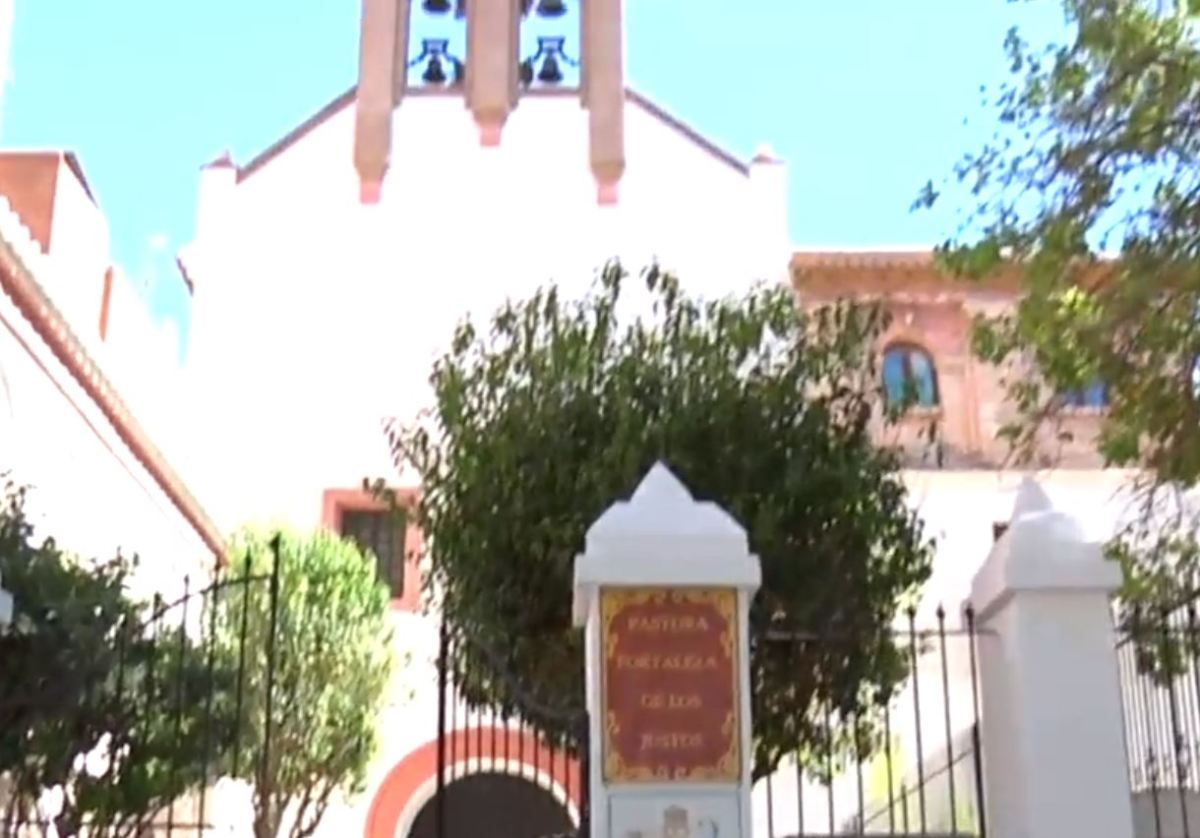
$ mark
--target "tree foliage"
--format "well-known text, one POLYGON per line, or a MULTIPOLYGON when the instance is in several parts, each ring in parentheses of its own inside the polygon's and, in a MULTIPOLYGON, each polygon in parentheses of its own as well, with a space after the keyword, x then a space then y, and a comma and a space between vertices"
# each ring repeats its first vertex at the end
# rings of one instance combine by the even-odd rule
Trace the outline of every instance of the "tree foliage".
POLYGON ((219 714, 205 714, 201 697, 228 684, 227 671, 211 667, 199 646, 166 617, 171 612, 156 603, 139 602, 128 595, 128 582, 136 563, 122 558, 87 563, 63 552, 52 539, 37 541, 24 513, 24 492, 7 485, 0 510, 0 576, 14 597, 14 623, 0 633, 0 770, 5 796, 0 832, 12 832, 15 824, 50 817, 59 836, 78 836, 88 823, 112 836, 130 836, 203 780, 208 745, 225 735, 219 714), (39 813, 36 806, 45 791, 59 790, 62 803, 55 812, 39 813))
MULTIPOLYGON (((786 752, 819 751, 827 745, 820 707, 842 712, 885 699, 905 673, 888 627, 902 598, 926 580, 931 556, 916 517, 907 509, 896 457, 871 443, 879 388, 872 341, 884 324, 880 311, 843 304, 802 315, 786 287, 759 287, 740 298, 702 304, 686 295, 675 278, 652 268, 644 272, 650 308, 645 317, 627 319, 627 275, 616 264, 607 266, 595 291, 580 302, 564 302, 553 287, 499 309, 484 332, 465 320, 430 376, 437 405, 423 422, 390 425, 389 435, 398 460, 415 466, 423 486, 417 514, 431 548, 431 580, 450 631, 503 651, 500 665, 543 704, 562 710, 583 705, 583 647, 571 620, 572 567, 589 525, 613 501, 627 496, 654 461, 665 460, 698 497, 720 503, 748 528, 752 548, 761 558, 765 583, 750 613, 757 774, 770 770, 786 752), (838 641, 818 646, 766 641, 768 631, 819 630, 838 641)), ((520 707, 511 684, 498 676, 496 661, 468 651, 461 663, 474 700, 496 707, 520 707)))
MULTIPOLYGON (((1009 272, 1018 278, 1023 297, 1012 312, 978 321, 974 342, 977 353, 993 363, 1027 362, 1033 371, 1010 381, 1009 393, 1020 415, 1004 432, 1023 459, 1032 456, 1044 429, 1061 418, 1062 394, 1102 381, 1110 404, 1100 423, 1099 449, 1107 465, 1145 470, 1142 514, 1114 543, 1112 553, 1126 565, 1129 597, 1167 598, 1200 583, 1194 513, 1161 487, 1190 488, 1200 479, 1200 409, 1196 360, 1200 355, 1200 49, 1194 22, 1158 0, 1063 0, 1066 36, 1049 43, 1031 43, 1013 29, 1005 41, 1012 74, 993 101, 999 127, 993 140, 961 161, 955 176, 969 190, 967 224, 941 251, 950 270, 974 279, 1009 272)), ((940 198, 930 186, 918 203, 928 205, 940 198)))
POLYGON ((286 822, 293 838, 312 834, 335 795, 357 793, 364 787, 366 770, 376 746, 376 724, 392 669, 387 590, 376 580, 374 565, 351 543, 329 533, 267 533, 245 529, 233 542, 234 555, 245 556, 241 578, 270 580, 278 553, 278 582, 229 585, 218 620, 219 644, 226 658, 256 662, 242 668, 239 764, 235 775, 253 784, 254 834, 259 838, 274 838, 286 822), (270 592, 277 583, 277 598, 270 592))

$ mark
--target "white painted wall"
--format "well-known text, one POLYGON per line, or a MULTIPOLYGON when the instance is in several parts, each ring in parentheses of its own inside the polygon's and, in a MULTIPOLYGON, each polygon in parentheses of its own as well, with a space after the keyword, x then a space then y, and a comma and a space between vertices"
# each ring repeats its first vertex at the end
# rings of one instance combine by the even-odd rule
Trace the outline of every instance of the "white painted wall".
POLYGON ((198 488, 223 525, 249 518, 315 523, 323 487, 357 485, 363 476, 394 473, 377 428, 381 415, 413 416, 427 401, 426 379, 436 353, 446 347, 454 324, 467 311, 490 313, 508 295, 525 295, 554 278, 574 296, 583 291, 604 259, 619 254, 635 269, 657 255, 695 288, 709 293, 746 288, 751 278, 751 179, 634 103, 627 104, 628 164, 617 208, 599 208, 586 158, 586 114, 571 97, 531 97, 523 100, 507 124, 500 149, 481 149, 472 119, 458 98, 424 96, 408 98, 396 114, 394 161, 380 205, 361 207, 352 159, 353 107, 338 112, 232 190, 205 188, 197 224, 203 235, 190 249, 196 285, 188 365, 198 402, 208 402, 205 424, 235 443, 227 453, 251 479, 232 487, 217 474, 198 475, 198 488))
POLYGON ((85 557, 109 558, 119 549, 126 556, 137 554, 145 561, 138 583, 147 590, 175 588, 186 572, 194 574, 210 561, 212 555, 125 446, 97 408, 52 354, 8 297, 0 293, 0 472, 9 472, 14 482, 31 487, 27 509, 39 536, 52 536, 64 547, 85 557))
MULTIPOLYGON (((917 621, 920 626, 932 626, 937 605, 942 603, 950 613, 956 613, 963 602, 969 600, 971 581, 991 550, 994 522, 1008 522, 1024 472, 983 470, 943 471, 907 471, 904 476, 911 506, 919 512, 928 536, 934 540, 936 549, 932 575, 921 592, 917 621)), ((1132 473, 1115 470, 1083 469, 1060 469, 1037 473, 1038 482, 1061 510, 1077 518, 1090 540, 1105 541, 1115 535, 1122 521, 1129 521, 1131 498, 1128 488, 1132 473)))
POLYGON ((107 334, 103 341, 98 340, 98 312, 89 315, 95 324, 84 322, 89 334, 95 334, 95 356, 139 421, 158 446, 169 453, 173 466, 178 467, 174 455, 189 450, 180 437, 191 438, 197 430, 188 419, 182 399, 183 376, 180 363, 179 332, 173 320, 158 320, 150 312, 148 300, 137 290, 131 277, 118 266, 113 270, 107 334))
MULTIPOLYGON (((118 390, 140 422, 160 446, 172 449, 170 434, 191 430, 174 413, 181 407, 177 392, 181 383, 178 330, 170 320, 157 321, 149 310, 149 301, 134 286, 132 279, 119 267, 113 267, 108 220, 62 154, 57 165, 48 251, 37 262, 37 282, 62 314, 77 338, 118 390), (106 273, 112 272, 107 335, 102 339, 100 327, 106 273)), ((0 0, 0 27, 3 23, 3 8, 0 0)))

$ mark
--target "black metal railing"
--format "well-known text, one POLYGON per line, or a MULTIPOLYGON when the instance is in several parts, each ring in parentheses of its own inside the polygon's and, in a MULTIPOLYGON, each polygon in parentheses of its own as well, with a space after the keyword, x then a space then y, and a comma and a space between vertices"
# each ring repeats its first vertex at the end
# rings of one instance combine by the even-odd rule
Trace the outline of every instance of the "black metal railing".
MULTIPOLYGON (((986 835, 974 611, 966 607, 959 625, 950 627, 944 609, 937 609, 933 627, 919 628, 911 610, 901 628, 883 631, 890 658, 903 663, 904 673, 893 688, 856 694, 849 701, 832 699, 815 691, 805 724, 816 725, 809 737, 817 741, 780 760, 773 771, 755 784, 753 803, 756 821, 763 830, 763 837, 878 834, 919 836, 986 835)), ((827 631, 773 633, 766 641, 794 648, 800 666, 811 667, 816 660, 854 661, 850 644, 861 653, 863 637, 827 631)))
POLYGON ((1200 642, 1200 616, 1197 612, 1197 594, 1161 607, 1119 607, 1117 611, 1118 636, 1117 649, 1130 786, 1134 798, 1135 818, 1156 836, 1200 837, 1200 642))
MULTIPOLYGON (((101 836, 109 838, 203 834, 212 828, 214 786, 223 778, 235 778, 262 789, 261 766, 269 765, 277 699, 274 678, 281 550, 275 541, 268 567, 254 571, 250 557, 198 587, 186 579, 170 599, 156 595, 132 616, 115 625, 96 624, 102 635, 88 664, 68 673, 50 690, 13 682, 0 689, 0 729, 7 743, 31 743, 7 753, 0 774, 0 836, 101 836), (267 634, 254 634, 252 620, 262 618, 267 634)), ((56 638, 16 634, 6 635, 5 644, 54 643, 56 638)))
POLYGON ((437 666, 437 754, 436 787, 433 800, 418 813, 409 833, 414 838, 444 838, 456 835, 485 834, 503 838, 510 835, 567 836, 589 837, 589 718, 582 705, 565 708, 550 706, 515 680, 502 658, 476 640, 441 626, 437 666), (505 681, 509 707, 494 709, 472 699, 479 678, 505 681))

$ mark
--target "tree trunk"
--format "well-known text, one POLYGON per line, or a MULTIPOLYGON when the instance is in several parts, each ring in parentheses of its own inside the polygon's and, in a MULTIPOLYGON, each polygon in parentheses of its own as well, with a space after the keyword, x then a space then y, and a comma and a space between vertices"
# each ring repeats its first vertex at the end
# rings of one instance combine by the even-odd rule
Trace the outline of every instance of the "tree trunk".
POLYGON ((269 797, 261 800, 255 808, 254 827, 255 838, 277 838, 283 811, 285 806, 283 801, 277 801, 269 797))

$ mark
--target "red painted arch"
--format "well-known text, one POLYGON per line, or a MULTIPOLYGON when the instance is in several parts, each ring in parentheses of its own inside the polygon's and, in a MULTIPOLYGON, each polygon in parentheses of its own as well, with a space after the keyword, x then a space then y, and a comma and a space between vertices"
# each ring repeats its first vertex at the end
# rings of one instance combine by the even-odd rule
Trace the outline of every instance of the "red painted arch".
MULTIPOLYGON (((541 776, 549 776, 552 782, 563 790, 577 811, 580 804, 581 774, 578 761, 561 750, 550 748, 538 741, 532 733, 491 725, 483 725, 459 730, 448 736, 446 745, 449 760, 452 755, 454 762, 479 759, 487 760, 504 759, 531 767, 541 776)), ((367 815, 365 838, 394 838, 402 815, 421 788, 437 776, 438 741, 434 739, 413 750, 391 769, 374 795, 367 815)))

